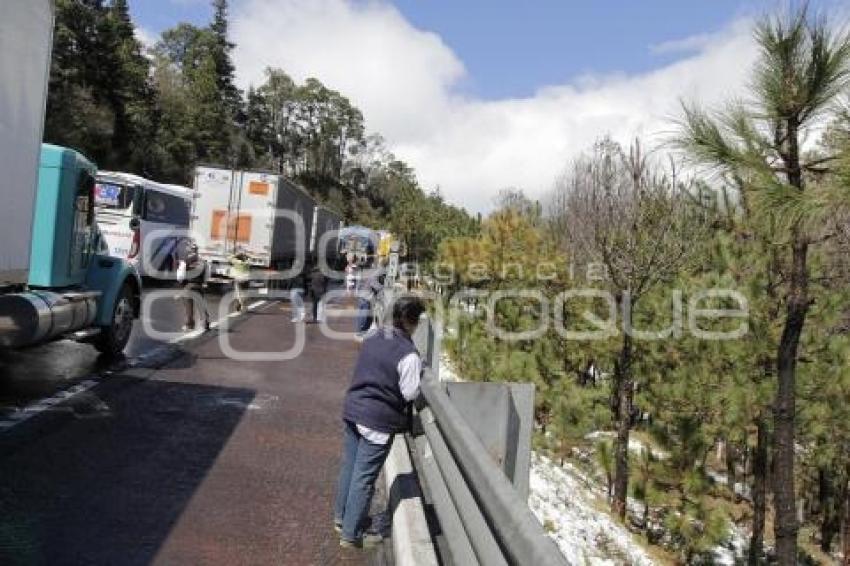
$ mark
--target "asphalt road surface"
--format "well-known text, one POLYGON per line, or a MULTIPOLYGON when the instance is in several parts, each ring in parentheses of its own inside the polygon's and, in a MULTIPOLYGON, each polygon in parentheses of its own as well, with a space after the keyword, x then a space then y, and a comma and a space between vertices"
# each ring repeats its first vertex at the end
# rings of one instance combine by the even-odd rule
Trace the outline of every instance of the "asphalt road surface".
MULTIPOLYGON (((342 400, 357 350, 356 343, 323 336, 320 325, 295 325, 290 320, 288 304, 258 300, 250 312, 229 319, 210 332, 169 343, 138 329, 121 367, 98 357, 91 346, 63 341, 0 357, 0 401, 7 415, 0 423, 0 565, 238 564, 391 564, 389 544, 370 552, 340 549, 330 521, 340 447, 342 400), (238 351, 279 353, 297 343, 297 326, 303 333, 303 353, 287 361, 237 361, 223 354, 221 336, 238 351)), ((178 305, 165 299, 151 309, 157 330, 178 329, 183 323, 178 305)), ((348 329, 351 321, 337 319, 330 325, 339 330, 348 329)), ((382 493, 378 495, 375 510, 385 505, 382 493)))
MULTIPOLYGON (((62 340, 21 350, 12 351, 0 350, 0 416, 20 409, 37 400, 51 395, 56 391, 86 377, 122 367, 127 363, 157 349, 166 347, 170 341, 167 337, 151 336, 155 333, 173 333, 175 338, 182 333, 181 328, 185 322, 181 305, 174 299, 175 289, 155 288, 143 291, 143 301, 148 301, 149 308, 148 325, 137 319, 123 359, 112 360, 102 356, 90 345, 78 343, 70 340, 62 340)), ((214 319, 219 316, 220 294, 206 293, 209 307, 214 319)))

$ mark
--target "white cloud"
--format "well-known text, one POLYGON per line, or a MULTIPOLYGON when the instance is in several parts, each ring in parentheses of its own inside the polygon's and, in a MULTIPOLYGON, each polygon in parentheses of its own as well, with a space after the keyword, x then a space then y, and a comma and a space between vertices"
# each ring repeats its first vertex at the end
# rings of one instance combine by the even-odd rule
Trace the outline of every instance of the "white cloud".
POLYGON ((135 35, 137 40, 141 43, 144 48, 148 49, 153 47, 159 39, 158 35, 151 31, 147 29, 140 26, 135 26, 135 35))
POLYGON ((382 1, 320 0, 246 0, 235 8, 231 32, 238 47, 234 56, 241 85, 260 83, 265 66, 281 67, 299 81, 312 75, 349 96, 364 112, 369 128, 384 134, 396 155, 413 165, 426 188, 439 185, 449 200, 475 211, 488 209, 499 189, 510 186, 522 187, 530 196, 542 196, 571 157, 587 149, 597 138, 607 133, 624 142, 639 134, 651 137, 670 127, 669 118, 676 114, 681 97, 713 103, 739 91, 756 53, 746 21, 734 23, 720 33, 688 39, 660 48, 664 51, 687 49, 693 54, 649 73, 634 75, 585 76, 569 84, 543 87, 531 97, 491 101, 461 96, 457 87, 467 74, 462 62, 436 34, 415 28, 392 6, 382 1))
POLYGON ((723 38, 723 33, 704 33, 666 41, 656 44, 650 46, 650 51, 654 54, 677 54, 698 52, 710 46, 719 38, 723 38))

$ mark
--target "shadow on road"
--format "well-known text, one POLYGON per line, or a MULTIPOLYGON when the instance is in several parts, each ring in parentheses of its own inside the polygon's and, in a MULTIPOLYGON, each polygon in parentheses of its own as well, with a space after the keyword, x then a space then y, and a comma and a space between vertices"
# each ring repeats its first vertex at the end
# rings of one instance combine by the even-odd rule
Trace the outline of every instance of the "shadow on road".
POLYGON ((0 437, 0 565, 75 564, 147 564, 152 561, 213 464, 256 394, 253 390, 115 377, 86 394, 52 410, 50 415, 24 423, 0 437))
POLYGON ((78 378, 91 373, 98 373, 122 364, 123 360, 100 355, 93 347, 64 340, 43 345, 16 350, 8 350, 0 349, 0 413, 25 405, 31 401, 51 394, 57 389, 78 378))

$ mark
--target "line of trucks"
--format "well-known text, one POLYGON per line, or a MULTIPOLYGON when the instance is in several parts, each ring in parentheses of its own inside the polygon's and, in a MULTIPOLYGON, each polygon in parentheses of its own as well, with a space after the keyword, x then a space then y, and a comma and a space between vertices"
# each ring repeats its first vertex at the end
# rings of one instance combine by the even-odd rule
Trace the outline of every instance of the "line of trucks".
POLYGON ((248 262, 257 278, 274 279, 274 274, 294 274, 318 262, 339 270, 351 241, 339 238, 343 226, 341 215, 317 203, 304 189, 278 174, 198 166, 192 188, 161 184, 126 173, 98 172, 96 166, 77 151, 42 143, 54 19, 54 0, 4 0, 0 9, 0 160, 2 200, 0 207, 0 348, 20 348, 59 338, 72 338, 93 343, 103 353, 115 355, 124 350, 140 312, 142 277, 174 278, 173 247, 178 238, 190 237, 196 241, 200 256, 211 264, 213 280, 226 281, 231 258, 238 254, 248 262))
POLYGON ((180 239, 189 238, 198 246, 199 256, 209 264, 213 282, 224 282, 229 279, 230 259, 239 253, 250 267, 253 278, 259 280, 273 278, 275 274, 298 272, 315 263, 320 257, 331 269, 337 269, 340 257, 336 239, 343 222, 340 215, 318 203, 304 189, 282 176, 267 172, 234 170, 205 166, 196 168, 193 188, 158 183, 135 175, 113 172, 97 173, 95 188, 95 208, 97 221, 111 256, 129 260, 143 277, 172 280, 176 269, 174 252, 180 239))

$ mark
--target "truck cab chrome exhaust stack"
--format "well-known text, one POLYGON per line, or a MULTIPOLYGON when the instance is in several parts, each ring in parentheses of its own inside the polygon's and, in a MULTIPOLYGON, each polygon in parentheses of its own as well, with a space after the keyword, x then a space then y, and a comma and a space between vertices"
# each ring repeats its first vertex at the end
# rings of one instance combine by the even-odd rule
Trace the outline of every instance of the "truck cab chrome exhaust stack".
POLYGON ((91 326, 94 322, 97 310, 97 302, 100 292, 83 292, 63 294, 54 292, 34 290, 15 294, 0 296, 0 347, 9 348, 17 348, 37 344, 91 326))

